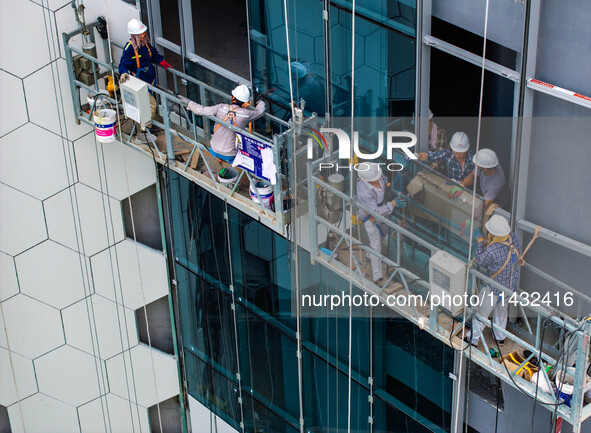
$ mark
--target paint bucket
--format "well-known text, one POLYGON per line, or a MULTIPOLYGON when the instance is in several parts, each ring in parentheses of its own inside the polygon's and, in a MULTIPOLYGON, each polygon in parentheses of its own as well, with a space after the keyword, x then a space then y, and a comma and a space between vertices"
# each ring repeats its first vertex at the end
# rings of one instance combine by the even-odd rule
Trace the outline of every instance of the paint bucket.
POLYGON ((100 108, 102 109, 95 110, 93 114, 93 118, 95 126, 95 132, 96 140, 100 142, 106 143, 114 141, 117 135, 116 118, 116 113, 114 109, 100 108))
POLYGON ((256 203, 262 202, 263 206, 271 210, 274 203, 274 189, 272 185, 268 182, 263 180, 258 179, 253 181, 256 188, 256 193, 252 183, 251 182, 250 191, 251 199, 256 203), (260 202, 257 196, 257 192, 260 198, 260 202))
MULTIPOLYGON (((91 110, 93 107, 97 93, 93 92, 89 92, 87 96, 87 101, 91 110)), ((106 90, 99 90, 97 94, 102 95, 109 96, 109 92, 106 90)), ((107 100, 102 98, 100 98, 98 103, 102 105, 102 103, 107 100)))
POLYGON ((563 402, 570 407, 570 403, 572 396, 574 388, 574 377, 568 373, 565 374, 563 378, 563 372, 559 370, 556 375, 555 379, 556 385, 556 395, 559 401, 563 402), (560 379, 564 379, 563 383, 560 379))
POLYGON ((217 178, 219 183, 224 185, 232 189, 233 184, 237 181, 239 175, 238 171, 232 168, 222 168, 219 172, 217 178))

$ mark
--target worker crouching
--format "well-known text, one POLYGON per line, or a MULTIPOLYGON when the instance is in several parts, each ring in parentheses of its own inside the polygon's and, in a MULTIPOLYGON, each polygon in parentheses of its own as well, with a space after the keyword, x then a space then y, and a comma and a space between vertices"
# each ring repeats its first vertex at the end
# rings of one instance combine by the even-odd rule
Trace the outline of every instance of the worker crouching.
MULTIPOLYGON (((384 216, 392 213, 395 207, 403 208, 406 207, 406 201, 398 197, 388 202, 387 187, 388 183, 386 178, 383 174, 378 163, 359 163, 358 179, 356 184, 357 200, 375 214, 384 216), (366 171, 361 169, 367 167, 366 171)), ((373 277, 373 282, 380 287, 383 285, 383 279, 382 262, 378 256, 381 255, 382 239, 386 234, 379 223, 373 216, 362 210, 358 210, 358 216, 361 220, 369 238, 370 246, 377 254, 367 254, 371 262, 373 277)))

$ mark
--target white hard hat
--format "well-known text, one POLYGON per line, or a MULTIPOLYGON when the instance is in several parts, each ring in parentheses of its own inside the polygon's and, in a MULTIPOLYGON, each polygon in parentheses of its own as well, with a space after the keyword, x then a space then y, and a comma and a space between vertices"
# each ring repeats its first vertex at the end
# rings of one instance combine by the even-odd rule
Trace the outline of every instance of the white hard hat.
POLYGON ((304 78, 307 74, 307 69, 302 63, 295 61, 291 63, 291 68, 292 78, 299 79, 304 78))
POLYGON ((359 166, 357 171, 360 178, 365 181, 370 182, 376 181, 380 179, 382 172, 380 165, 378 163, 368 162, 364 162, 357 165, 359 166))
POLYGON ((489 233, 493 235, 502 237, 507 236, 510 232, 510 227, 508 221, 503 217, 499 215, 494 215, 484 224, 489 233))
POLYGON ((140 21, 137 19, 133 19, 128 22, 127 27, 128 33, 131 35, 139 35, 147 31, 147 27, 140 21))
POLYGON ((450 146, 452 150, 456 152, 463 153, 468 151, 470 147, 470 143, 467 135, 463 132, 457 132, 453 134, 453 135, 450 141, 450 146))
POLYGON ((434 116, 431 110, 429 108, 429 113, 428 118, 430 121, 433 117, 434 116))
POLYGON ((482 149, 473 157, 473 162, 477 165, 483 168, 495 168, 498 164, 498 159, 496 154, 493 150, 489 149, 482 149))
POLYGON ((240 84, 231 92, 234 97, 238 100, 242 102, 248 102, 250 98, 250 92, 249 88, 245 85, 244 84, 240 84))

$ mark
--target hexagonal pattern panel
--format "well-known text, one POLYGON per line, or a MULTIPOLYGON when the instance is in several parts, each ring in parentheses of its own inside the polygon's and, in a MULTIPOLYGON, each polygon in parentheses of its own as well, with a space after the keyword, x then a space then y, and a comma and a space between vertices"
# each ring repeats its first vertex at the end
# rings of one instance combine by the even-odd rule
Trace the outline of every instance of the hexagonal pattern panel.
POLYGON ((156 177, 153 161, 145 155, 119 142, 105 143, 96 142, 92 133, 76 141, 74 145, 77 165, 81 182, 89 186, 107 193, 112 197, 122 200, 155 183, 156 177), (104 167, 106 167, 106 183, 105 180, 105 172, 104 167))
POLYGON ((0 253, 0 301, 5 300, 19 292, 18 279, 17 281, 16 270, 13 258, 3 253, 0 253))
POLYGON ((8 350, 0 347, 0 383, 3 383, 0 387, 0 405, 8 406, 18 401, 16 389, 18 386, 18 394, 21 400, 37 392, 37 384, 35 378, 35 374, 32 361, 13 352, 11 355, 12 359, 12 365, 14 368, 14 378, 8 350), (15 377, 16 378, 16 388, 15 385, 15 377))
POLYGON ((31 433, 62 432, 66 433, 79 432, 78 420, 75 408, 57 400, 42 394, 38 393, 22 401, 19 409, 18 403, 8 407, 9 419, 18 421, 11 423, 12 433, 18 433, 24 432, 31 433), (25 430, 21 421, 21 407, 22 409, 22 418, 25 430))
MULTIPOLYGON (((11 350, 28 358, 33 359, 64 344, 64 337, 60 315, 58 310, 51 307, 22 294, 18 294, 2 303, 11 350)), ((4 329, 0 326, 0 346, 7 348, 6 336, 4 329)))
POLYGON ((139 407, 134 403, 130 405, 129 400, 121 398, 113 394, 109 393, 104 397, 97 399, 78 408, 78 414, 82 433, 94 433, 98 430, 105 431, 109 431, 113 433, 146 432, 150 432, 147 408, 139 407), (110 428, 103 428, 105 423, 104 418, 104 413, 108 410, 110 424, 110 428))
POLYGON ((16 257, 16 266, 19 277, 21 292, 56 308, 61 309, 78 301, 90 293, 87 280, 83 275, 86 271, 86 258, 75 252, 49 240, 16 257))
POLYGON ((64 145, 67 151, 70 145, 67 141, 63 143, 61 138, 35 125, 30 123, 5 136, 0 139, 0 180, 9 185, 32 196, 42 200, 60 191, 68 186, 68 175, 64 153, 64 145))
POLYGON ((106 362, 110 388, 111 392, 124 398, 129 398, 143 406, 148 407, 179 394, 178 378, 176 368, 176 360, 171 356, 141 344, 130 350, 114 357, 106 362), (135 386, 135 393, 128 394, 128 386, 135 386), (152 361, 150 352, 152 351, 155 373, 152 369, 152 361), (134 379, 136 383, 128 383, 134 379))
POLYGON ((6 228, 10 227, 10 230, 4 229, 0 230, 0 250, 11 255, 15 255, 41 242, 47 238, 47 234, 42 206, 41 202, 25 194, 0 183, 0 227, 6 228))
POLYGON ((103 359, 107 359, 138 344, 138 335, 134 312, 100 296, 94 295, 63 310, 62 315, 67 344, 103 359))
POLYGON ((88 256, 93 255, 120 241, 125 238, 122 214, 120 202, 110 198, 93 189, 79 183, 51 197, 44 202, 44 206, 48 228, 50 238, 68 247, 81 252, 88 256))
POLYGON ((0 9, 2 13, 0 17, 0 27, 4 35, 10 35, 11 41, 37 41, 37 43, 27 43, 25 56, 22 43, 3 43, 2 54, 0 58, 0 68, 22 78, 45 65, 49 63, 51 59, 46 42, 47 38, 45 21, 42 8, 35 4, 27 1, 0 0, 0 9))
POLYGON ((2 89, 3 96, 0 100, 0 112, 2 115, 0 118, 0 137, 24 124, 28 121, 27 110, 24 96, 22 80, 1 70, 0 71, 0 89, 2 89))
POLYGON ((95 291, 98 294, 134 310, 167 295, 169 291, 166 270, 165 259, 162 253, 137 243, 137 252, 135 243, 131 240, 126 240, 92 257, 91 261, 95 291), (141 281, 139 271, 138 264, 141 268, 141 281), (118 261, 114 262, 115 256, 118 261))
POLYGON ((99 386, 99 380, 104 380, 104 368, 101 361, 77 349, 65 345, 34 360, 35 369, 40 392, 75 406, 82 405, 100 396, 100 390, 103 386, 99 386))
MULTIPOLYGON (((30 75, 23 80, 27 100, 27 104, 30 121, 59 135, 61 134, 60 125, 59 108, 56 103, 55 89, 53 85, 49 85, 57 74, 57 64, 51 63, 30 75)), ((64 103, 71 103, 70 99, 64 99, 64 103)), ((58 97, 60 104, 62 102, 58 97)))

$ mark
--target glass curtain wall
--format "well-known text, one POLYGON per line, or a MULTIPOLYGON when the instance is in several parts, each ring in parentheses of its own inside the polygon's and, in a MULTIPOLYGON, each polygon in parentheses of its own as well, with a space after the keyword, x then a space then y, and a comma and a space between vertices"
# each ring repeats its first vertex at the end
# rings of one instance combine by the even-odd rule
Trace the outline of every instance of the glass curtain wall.
MULTIPOLYGON (((253 71, 253 84, 260 92, 267 91, 269 100, 276 104, 275 109, 288 108, 291 98, 288 68, 292 64, 293 98, 296 102, 303 98, 308 112, 316 112, 321 116, 329 110, 333 116, 351 116, 352 66, 352 3, 346 0, 321 1, 317 0, 287 0, 287 9, 290 50, 289 59, 287 51, 284 1, 252 0, 249 3, 250 21, 251 55, 253 71), (329 24, 325 30, 323 16, 325 3, 327 5, 326 16, 329 24), (329 79, 330 95, 326 94, 326 83, 329 79), (331 72, 329 78, 325 74, 327 63, 331 72)), ((396 116, 411 116, 414 109, 415 49, 416 5, 414 1, 380 1, 358 1, 355 13, 355 116, 375 117, 396 116)))
MULTIPOLYGON (((295 314, 292 310, 293 245, 286 239, 174 172, 165 168, 167 182, 165 189, 171 217, 168 222, 175 259, 175 277, 178 283, 178 325, 184 356, 184 376, 189 394, 238 430, 243 422, 247 432, 299 432, 300 402, 295 314)), ((371 318, 373 312, 351 318, 351 328, 347 311, 303 311, 301 320, 302 354, 303 414, 306 432, 341 431, 347 427, 349 415, 352 431, 370 431, 369 416, 373 417, 373 431, 418 432, 426 431, 441 432, 448 431, 452 396, 449 372, 453 370, 451 349, 402 319, 393 317, 371 318), (348 364, 349 343, 352 355, 350 379, 348 364), (349 385, 351 390, 351 402, 349 410, 349 385)), ((320 265, 312 266, 307 251, 299 250, 300 290, 332 294, 350 290, 348 281, 320 265)), ((354 286, 353 293, 363 293, 354 286)))

